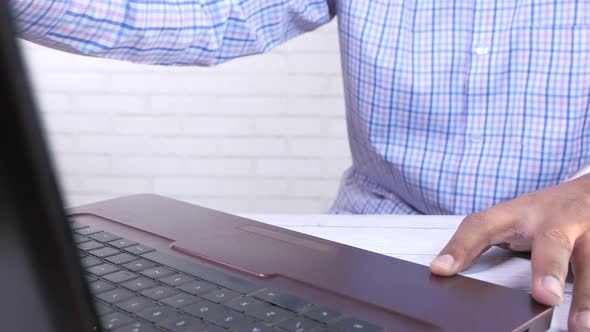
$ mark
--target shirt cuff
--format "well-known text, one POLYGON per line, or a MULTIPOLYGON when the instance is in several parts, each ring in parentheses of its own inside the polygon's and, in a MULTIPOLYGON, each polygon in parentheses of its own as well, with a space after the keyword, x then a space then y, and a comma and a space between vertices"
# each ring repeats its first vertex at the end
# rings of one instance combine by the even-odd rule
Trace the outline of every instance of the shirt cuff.
POLYGON ((589 174, 590 174, 590 162, 582 167, 576 172, 567 177, 564 182, 567 182, 578 178, 584 175, 589 174))
POLYGON ((63 16, 70 5, 70 0, 45 0, 41 1, 31 0, 9 0, 12 13, 16 26, 17 34, 25 39, 34 40, 46 36, 63 16))

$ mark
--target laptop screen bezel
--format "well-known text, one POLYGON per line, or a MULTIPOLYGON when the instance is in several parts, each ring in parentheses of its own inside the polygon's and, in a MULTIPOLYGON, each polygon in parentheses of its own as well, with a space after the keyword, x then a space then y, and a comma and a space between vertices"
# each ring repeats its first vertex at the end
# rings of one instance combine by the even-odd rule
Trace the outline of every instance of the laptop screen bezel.
POLYGON ((18 259, 4 260, 11 265, 1 267, 12 271, 12 277, 0 277, 5 282, 2 286, 10 296, 2 296, 3 316, 2 329, 13 331, 30 331, 34 328, 43 331, 100 331, 94 306, 79 261, 78 252, 74 244, 72 233, 67 223, 62 199, 43 127, 36 106, 23 55, 16 38, 16 31, 8 1, 1 1, 0 6, 0 74, 5 83, 0 91, 0 136, 2 155, 0 159, 0 211, 3 232, 0 236, 0 250, 4 251, 0 257, 18 257, 18 259), (38 312, 27 312, 27 302, 30 307, 39 308, 38 312), (2 235, 11 237, 2 240, 2 235))

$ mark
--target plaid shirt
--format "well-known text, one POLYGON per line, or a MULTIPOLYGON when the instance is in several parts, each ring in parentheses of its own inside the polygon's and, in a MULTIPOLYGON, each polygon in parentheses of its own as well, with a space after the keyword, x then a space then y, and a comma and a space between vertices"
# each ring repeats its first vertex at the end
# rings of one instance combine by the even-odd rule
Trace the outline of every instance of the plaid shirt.
POLYGON ((330 21, 334 15, 338 18, 349 135, 353 165, 343 176, 341 188, 332 209, 334 213, 403 213, 464 214, 480 210, 518 195, 562 182, 590 161, 590 0, 504 0, 444 1, 364 0, 258 0, 11 0, 22 37, 37 43, 75 53, 153 64, 172 65, 213 65, 236 57, 268 51, 278 44, 330 21))

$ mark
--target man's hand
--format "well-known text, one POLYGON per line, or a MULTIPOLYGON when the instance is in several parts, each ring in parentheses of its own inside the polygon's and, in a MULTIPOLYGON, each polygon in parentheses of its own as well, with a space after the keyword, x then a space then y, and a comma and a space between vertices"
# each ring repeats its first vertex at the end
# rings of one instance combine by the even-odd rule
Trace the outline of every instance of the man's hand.
POLYGON ((466 269, 484 252, 492 246, 496 245, 516 251, 532 251, 532 295, 537 301, 552 306, 561 304, 563 297, 563 291, 570 261, 573 269, 574 277, 573 299, 568 322, 570 331, 590 331, 590 174, 559 185, 523 195, 513 200, 501 203, 484 211, 467 216, 462 222, 456 233, 430 266, 432 273, 445 276, 450 276, 466 269))

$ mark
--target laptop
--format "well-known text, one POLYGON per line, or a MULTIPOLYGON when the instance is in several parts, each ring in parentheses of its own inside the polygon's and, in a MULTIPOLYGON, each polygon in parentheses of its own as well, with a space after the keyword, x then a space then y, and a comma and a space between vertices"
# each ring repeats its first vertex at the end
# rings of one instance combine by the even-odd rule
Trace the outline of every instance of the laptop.
POLYGON ((446 278, 432 275, 427 267, 157 195, 139 194, 64 209, 39 116, 33 98, 6 4, 3 0, 0 5, 0 71, 4 84, 0 92, 0 139, 2 150, 0 161, 0 277, 2 293, 0 300, 0 330, 13 332, 44 331, 60 332, 75 331, 149 332, 154 331, 237 331, 242 332, 295 331, 546 331, 550 325, 553 309, 535 302, 528 293, 461 276, 446 278))

